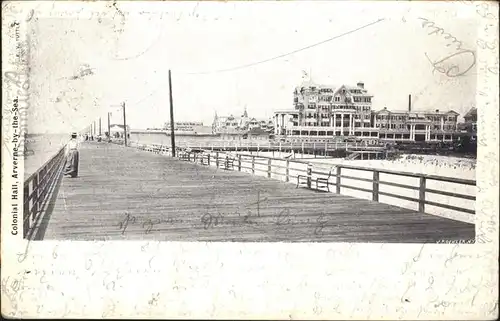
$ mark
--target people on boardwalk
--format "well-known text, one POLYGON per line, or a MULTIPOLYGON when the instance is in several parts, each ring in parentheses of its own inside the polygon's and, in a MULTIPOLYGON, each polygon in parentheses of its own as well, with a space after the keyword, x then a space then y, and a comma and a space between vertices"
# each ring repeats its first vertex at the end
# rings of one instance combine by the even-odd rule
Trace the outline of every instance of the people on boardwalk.
POLYGON ((74 178, 78 176, 79 162, 79 143, 77 139, 77 134, 73 133, 70 140, 66 146, 66 162, 64 170, 64 174, 74 178))

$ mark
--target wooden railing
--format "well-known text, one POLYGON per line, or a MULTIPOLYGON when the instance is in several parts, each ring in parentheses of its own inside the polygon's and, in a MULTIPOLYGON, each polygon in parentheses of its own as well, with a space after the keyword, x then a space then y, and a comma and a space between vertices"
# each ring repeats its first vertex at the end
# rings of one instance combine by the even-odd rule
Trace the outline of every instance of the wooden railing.
POLYGON ((39 169, 28 177, 24 182, 24 193, 23 226, 23 238, 29 238, 32 236, 33 230, 45 203, 51 195, 53 186, 61 172, 65 159, 65 147, 63 147, 39 169))
MULTIPOLYGON (((364 143, 329 142, 276 142, 270 141, 234 140, 220 140, 218 141, 209 141, 189 142, 181 141, 176 143, 176 147, 181 148, 195 148, 209 150, 224 149, 243 150, 249 148, 256 149, 289 150, 297 150, 295 151, 315 149, 316 150, 332 151, 341 150, 384 150, 384 145, 371 145, 364 143)), ((130 144, 142 145, 141 143, 133 142, 130 144)), ((156 144, 145 144, 152 146, 156 144)), ((160 143, 155 145, 160 147, 160 143)))
MULTIPOLYGON (((378 202, 381 195, 418 204, 418 212, 426 212, 426 206, 432 206, 468 214, 475 214, 474 205, 469 208, 447 204, 429 199, 429 193, 461 200, 476 201, 475 195, 468 194, 428 187, 428 182, 451 183, 464 187, 475 186, 477 181, 464 179, 433 175, 419 174, 401 171, 389 170, 339 164, 317 163, 312 164, 304 160, 275 158, 264 156, 216 151, 193 152, 181 149, 177 154, 180 159, 210 166, 238 171, 246 171, 252 174, 261 174, 269 178, 278 176, 287 183, 296 179, 298 184, 299 176, 306 177, 307 187, 313 188, 312 182, 321 177, 328 178, 328 185, 335 187, 334 192, 340 195, 342 190, 352 190, 371 194, 371 200, 378 202), (386 174, 394 176, 418 180, 418 186, 405 183, 393 182, 381 179, 380 174, 386 174), (361 175, 347 175, 343 172, 347 170, 368 173, 369 179, 361 175), (386 186, 397 188, 400 193, 381 191, 380 186, 386 186), (369 183, 369 188, 357 186, 345 182, 350 181, 369 183), (403 191, 418 191, 418 197, 405 196, 403 191)), ((163 146, 142 145, 137 147, 144 150, 162 154, 170 154, 169 149, 163 146)))

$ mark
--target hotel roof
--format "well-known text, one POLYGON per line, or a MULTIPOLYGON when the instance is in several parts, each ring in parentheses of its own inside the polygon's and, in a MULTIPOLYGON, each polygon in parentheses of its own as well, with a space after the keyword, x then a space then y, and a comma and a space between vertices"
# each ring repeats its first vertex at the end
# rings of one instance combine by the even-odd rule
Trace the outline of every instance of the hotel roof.
POLYGON ((370 97, 374 97, 365 89, 357 86, 341 85, 339 86, 335 85, 331 85, 317 84, 310 81, 303 81, 300 86, 296 86, 295 89, 296 91, 300 91, 301 89, 306 88, 314 87, 318 89, 332 89, 333 93, 334 93, 338 90, 343 87, 349 91, 354 90, 360 90, 363 92, 359 93, 354 93, 350 92, 348 93, 354 96, 370 97))
POLYGON ((477 116, 477 108, 474 107, 470 109, 464 116, 465 117, 477 116))
POLYGON ((457 115, 459 115, 459 113, 458 113, 453 110, 444 111, 428 110, 414 110, 410 111, 406 110, 392 110, 385 108, 378 111, 375 111, 375 113, 387 112, 389 113, 408 114, 408 113, 415 114, 448 114, 453 113, 457 115))

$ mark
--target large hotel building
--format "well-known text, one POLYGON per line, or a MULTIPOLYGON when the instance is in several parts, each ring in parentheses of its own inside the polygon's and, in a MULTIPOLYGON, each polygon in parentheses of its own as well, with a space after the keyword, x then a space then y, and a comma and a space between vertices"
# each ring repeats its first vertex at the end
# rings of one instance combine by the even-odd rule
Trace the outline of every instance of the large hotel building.
POLYGON ((373 95, 368 92, 363 82, 359 82, 354 86, 343 85, 339 87, 320 85, 305 81, 300 87, 296 87, 294 91, 293 103, 294 109, 288 110, 279 110, 274 112, 275 134, 289 138, 330 138, 342 136, 349 136, 364 139, 370 139, 400 141, 451 141, 456 138, 458 119, 459 114, 453 110, 411 111, 411 95, 409 99, 408 109, 400 111, 385 109, 377 111, 372 111, 372 103, 373 95))

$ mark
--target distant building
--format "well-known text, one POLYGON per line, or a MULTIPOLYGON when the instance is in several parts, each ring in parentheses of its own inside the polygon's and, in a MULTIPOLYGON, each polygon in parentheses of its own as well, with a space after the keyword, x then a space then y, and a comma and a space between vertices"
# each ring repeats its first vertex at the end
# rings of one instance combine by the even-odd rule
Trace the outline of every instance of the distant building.
MULTIPOLYGON (((111 137, 123 137, 124 135, 124 125, 116 124, 111 124, 110 127, 111 137)), ((128 125, 127 124, 126 130, 127 128, 127 133, 130 133, 130 129, 128 125)))
MULTIPOLYGON (((189 132, 193 131, 193 132, 200 127, 203 127, 203 122, 183 121, 179 121, 181 122, 175 122, 174 130, 177 131, 189 131, 189 132)), ((164 125, 164 129, 168 130, 169 131, 171 130, 171 126, 170 122, 166 122, 164 125)))
POLYGON ((272 120, 259 119, 254 117, 249 117, 246 108, 245 109, 242 115, 238 117, 233 116, 232 114, 228 116, 219 116, 215 112, 214 120, 212 126, 214 133, 236 133, 243 132, 260 129, 266 132, 274 132, 274 125, 272 120))
POLYGON ((435 141, 452 140, 451 134, 457 131, 457 121, 459 114, 452 110, 444 112, 437 110, 432 112, 426 111, 392 111, 385 108, 381 111, 373 112, 373 123, 375 128, 379 129, 379 139, 400 140, 425 141, 435 141))
POLYGON ((464 125, 465 123, 465 129, 470 132, 474 132, 473 133, 477 132, 477 108, 472 107, 464 116, 464 121, 465 119, 464 125))
POLYGON ((410 98, 408 110, 400 111, 392 111, 385 108, 379 111, 372 111, 372 100, 374 96, 369 93, 363 82, 358 82, 356 86, 344 85, 336 86, 315 84, 309 80, 295 88, 293 95, 293 108, 274 111, 274 122, 275 134, 292 138, 317 138, 353 137, 361 139, 374 139, 398 141, 452 141, 457 131, 457 122, 459 114, 453 110, 447 111, 411 111, 411 97, 410 98))

